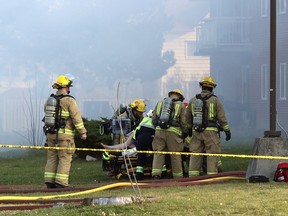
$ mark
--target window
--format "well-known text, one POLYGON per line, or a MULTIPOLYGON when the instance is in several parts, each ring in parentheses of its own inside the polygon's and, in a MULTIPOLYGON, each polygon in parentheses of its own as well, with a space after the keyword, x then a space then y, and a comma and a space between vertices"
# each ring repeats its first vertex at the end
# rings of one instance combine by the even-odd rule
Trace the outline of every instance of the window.
POLYGON ((248 97, 248 78, 247 78, 249 71, 249 66, 247 65, 243 66, 242 65, 241 72, 242 77, 241 75, 242 91, 240 92, 242 92, 241 96, 242 96, 241 100, 241 104, 243 104, 247 103, 248 97))
POLYGON ((267 17, 268 13, 268 0, 261 0, 261 17, 267 17))
POLYGON ((287 8, 287 0, 278 0, 278 2, 279 14, 286 14, 287 8))
MULTIPOLYGON (((248 104, 248 89, 249 83, 248 85, 249 77, 248 79, 249 69, 249 65, 243 65, 241 68, 241 72, 242 76, 241 77, 242 89, 242 93, 241 104, 245 105, 244 106, 248 104)), ((250 121, 249 112, 249 110, 244 111, 244 110, 239 113, 240 114, 241 114, 242 123, 248 125, 250 121)))
POLYGON ((261 100, 267 100, 268 96, 268 75, 267 64, 262 64, 261 67, 261 100))
POLYGON ((194 56, 194 54, 196 50, 196 42, 194 41, 186 41, 186 58, 188 58, 194 56))
POLYGON ((287 87, 286 89, 287 81, 287 64, 285 63, 280 63, 280 76, 279 74, 280 81, 279 79, 280 87, 280 100, 286 100, 286 91, 287 87))

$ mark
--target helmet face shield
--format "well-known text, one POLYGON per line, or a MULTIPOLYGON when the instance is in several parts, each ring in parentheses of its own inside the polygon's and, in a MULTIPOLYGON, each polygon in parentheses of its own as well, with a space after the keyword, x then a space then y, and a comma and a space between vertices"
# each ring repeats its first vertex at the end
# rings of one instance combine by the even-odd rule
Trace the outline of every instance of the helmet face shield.
POLYGON ((69 82, 68 87, 73 87, 72 83, 74 82, 71 80, 70 79, 70 84, 69 82))
POLYGON ((75 76, 69 73, 68 73, 63 76, 66 76, 69 80, 73 81, 75 78, 75 76))
POLYGON ((68 73, 63 76, 65 76, 70 80, 70 84, 67 86, 72 87, 73 87, 72 82, 73 84, 73 80, 75 80, 75 76, 69 73, 68 73))

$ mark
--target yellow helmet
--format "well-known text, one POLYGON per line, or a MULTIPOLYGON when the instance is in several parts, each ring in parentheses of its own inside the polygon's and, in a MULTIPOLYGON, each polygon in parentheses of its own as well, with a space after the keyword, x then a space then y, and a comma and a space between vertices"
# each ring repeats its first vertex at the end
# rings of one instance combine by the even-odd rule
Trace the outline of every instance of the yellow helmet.
POLYGON ((59 75, 56 81, 52 86, 55 90, 56 87, 56 89, 68 87, 72 87, 72 82, 68 77, 64 75, 60 75, 60 77, 59 75))
POLYGON ((144 113, 146 110, 146 104, 140 99, 135 99, 130 105, 131 108, 134 109, 135 109, 140 112, 144 113))
POLYGON ((180 91, 182 90, 176 89, 173 90, 168 93, 169 98, 171 95, 172 94, 174 94, 172 93, 180 95, 180 100, 183 101, 185 99, 183 93, 180 91))
POLYGON ((211 88, 215 88, 217 86, 214 81, 214 79, 210 76, 204 78, 203 79, 200 83, 199 81, 200 86, 210 87, 211 88))

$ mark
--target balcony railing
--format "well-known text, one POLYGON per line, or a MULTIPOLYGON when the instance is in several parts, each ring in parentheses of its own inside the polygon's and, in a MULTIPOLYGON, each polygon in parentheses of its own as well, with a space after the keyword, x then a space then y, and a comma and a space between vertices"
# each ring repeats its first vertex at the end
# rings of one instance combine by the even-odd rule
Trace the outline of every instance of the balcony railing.
POLYGON ((202 21, 198 26, 196 30, 197 42, 197 50, 221 47, 224 46, 245 46, 250 45, 250 32, 251 32, 250 28, 251 18, 245 18, 241 17, 237 18, 233 17, 226 17, 224 18, 208 18, 202 21))

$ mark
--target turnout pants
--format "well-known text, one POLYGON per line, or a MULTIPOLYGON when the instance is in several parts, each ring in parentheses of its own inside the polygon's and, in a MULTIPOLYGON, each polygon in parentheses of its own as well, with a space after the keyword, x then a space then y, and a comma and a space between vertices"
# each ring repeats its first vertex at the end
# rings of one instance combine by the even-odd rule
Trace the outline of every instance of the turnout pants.
MULTIPOLYGON (((154 132, 153 133, 149 132, 144 132, 140 134, 137 139, 136 146, 137 150, 141 150, 145 151, 153 149, 152 148, 152 144, 154 132)), ((145 153, 138 153, 137 166, 144 167, 146 164, 147 154, 145 153)))
MULTIPOLYGON (((204 131, 202 132, 193 132, 193 135, 189 145, 190 151, 193 153, 204 153, 204 152, 212 154, 220 154, 221 152, 220 142, 220 138, 217 132, 213 131, 204 131)), ((200 175, 201 168, 203 159, 203 156, 192 156, 194 155, 190 156, 189 169, 189 176, 195 176, 200 175)), ((218 172, 218 165, 219 157, 209 156, 207 158, 207 174, 217 174, 218 172)))
MULTIPOLYGON (((72 159, 73 153, 74 155, 75 150, 48 150, 47 153, 47 163, 46 163, 44 176, 45 182, 56 183, 57 183, 64 186, 68 186, 69 184, 68 179, 69 181, 69 174, 71 166, 72 159)), ((56 147, 71 148, 75 148, 74 137, 71 136, 61 137, 58 138, 58 144, 56 140, 56 135, 50 135, 50 133, 47 137, 47 141, 48 147, 56 147)))
MULTIPOLYGON (((184 147, 183 140, 180 136, 173 132, 164 130, 156 130, 155 136, 153 141, 152 143, 152 147, 154 151, 163 151, 176 152, 182 152, 184 147)), ((171 160, 171 166, 174 179, 175 178, 179 177, 183 177, 182 160, 180 155, 175 155, 171 154, 170 156, 171 160)), ((162 168, 164 164, 165 159, 165 155, 163 154, 154 154, 153 159, 152 176, 161 175, 162 168)))

